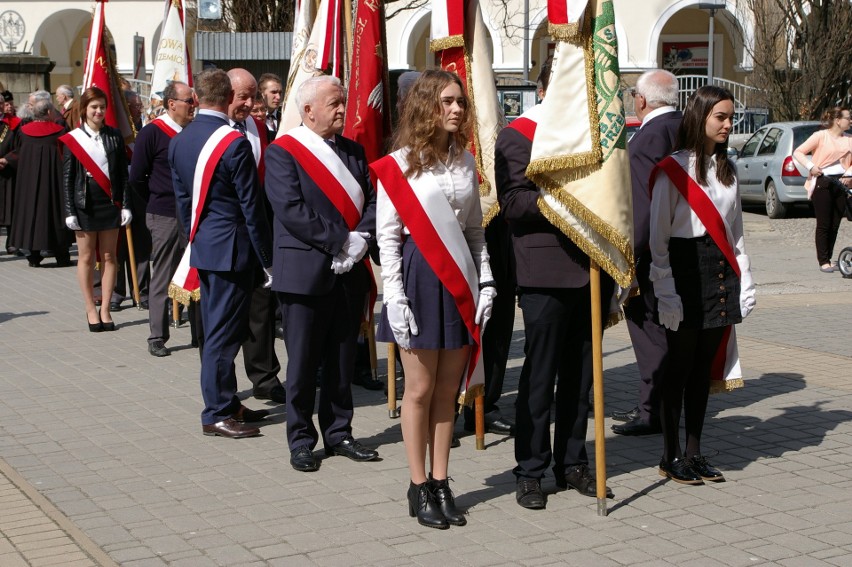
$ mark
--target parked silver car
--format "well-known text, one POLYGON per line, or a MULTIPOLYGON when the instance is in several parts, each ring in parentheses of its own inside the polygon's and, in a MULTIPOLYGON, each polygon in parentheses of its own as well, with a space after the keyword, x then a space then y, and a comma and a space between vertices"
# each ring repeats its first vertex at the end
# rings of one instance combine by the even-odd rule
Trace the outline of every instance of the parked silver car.
POLYGON ((812 134, 821 128, 820 122, 778 122, 765 125, 749 138, 735 157, 742 201, 746 203, 764 203, 768 217, 774 219, 784 218, 791 206, 796 203, 807 203, 807 196, 804 184, 807 174, 806 170, 795 162, 792 156, 793 150, 801 144, 812 134))

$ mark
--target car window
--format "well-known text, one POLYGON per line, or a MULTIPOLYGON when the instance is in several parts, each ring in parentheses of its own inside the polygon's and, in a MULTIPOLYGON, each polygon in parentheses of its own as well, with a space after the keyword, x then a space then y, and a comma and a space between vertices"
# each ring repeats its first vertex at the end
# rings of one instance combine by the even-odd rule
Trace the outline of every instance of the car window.
POLYGON ((749 157, 753 155, 761 139, 766 132, 766 129, 762 129, 755 133, 744 145, 740 153, 741 157, 749 157))
POLYGON ((815 132, 822 128, 820 124, 809 124, 811 125, 798 126, 793 129, 794 138, 793 143, 793 149, 798 148, 803 143, 815 132))
POLYGON ((782 134, 782 130, 778 128, 771 128, 761 143, 757 152, 757 155, 769 155, 774 154, 780 140, 782 134))

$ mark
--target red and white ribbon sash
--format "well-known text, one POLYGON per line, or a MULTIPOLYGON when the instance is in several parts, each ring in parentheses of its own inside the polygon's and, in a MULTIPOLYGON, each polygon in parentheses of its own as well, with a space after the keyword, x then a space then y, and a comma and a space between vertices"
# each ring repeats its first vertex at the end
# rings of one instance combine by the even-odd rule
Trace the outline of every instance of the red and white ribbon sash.
MULTIPOLYGON (((739 279, 741 271, 735 255, 730 228, 710 198, 674 157, 668 156, 655 167, 651 174, 649 187, 653 188, 659 170, 665 172, 678 191, 702 223, 710 236, 723 254, 739 279)), ((717 384, 742 379, 742 374, 734 325, 729 325, 725 329, 722 341, 714 357, 711 368, 711 380, 717 384)), ((711 391, 729 390, 729 388, 714 386, 711 382, 711 391)), ((739 309, 740 305, 734 305, 732 309, 739 309)))
POLYGON ((585 11, 588 0, 548 0, 547 15, 550 24, 559 25, 576 24, 580 19, 585 11))
POLYGON ((431 25, 431 50, 435 51, 452 47, 464 46, 465 8, 465 0, 436 0, 432 2, 431 25))
POLYGON ((363 189, 335 151, 316 134, 303 125, 291 130, 273 142, 289 152, 342 215, 350 231, 355 229, 360 221, 365 199, 363 189))
POLYGON ((541 114, 542 105, 536 105, 511 122, 507 127, 518 131, 531 142, 533 141, 539 118, 541 114))
POLYGON ((163 114, 151 122, 171 138, 174 138, 182 129, 182 127, 166 114, 163 114))
POLYGON ((424 172, 415 179, 406 178, 403 173, 402 152, 395 152, 369 165, 378 190, 387 194, 427 263, 453 297, 460 314, 475 343, 466 375, 465 386, 471 385, 475 369, 482 373, 482 366, 477 364, 480 353, 480 328, 474 322, 477 305, 479 277, 467 244, 456 217, 444 194, 438 190, 430 172, 424 172))
POLYGON ((80 128, 76 128, 59 138, 91 175, 98 185, 104 190, 108 197, 112 200, 112 195, 107 156, 102 146, 98 145, 95 141, 80 128))

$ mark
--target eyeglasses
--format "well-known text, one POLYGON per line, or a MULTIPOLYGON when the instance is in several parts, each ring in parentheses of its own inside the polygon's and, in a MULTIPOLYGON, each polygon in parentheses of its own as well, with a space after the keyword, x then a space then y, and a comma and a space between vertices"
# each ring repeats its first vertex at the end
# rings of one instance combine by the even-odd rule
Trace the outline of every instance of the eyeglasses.
POLYGON ((195 101, 191 96, 190 98, 182 99, 173 99, 171 100, 179 101, 183 102, 191 106, 195 106, 195 101))
POLYGON ((643 96, 645 96, 638 92, 636 88, 632 88, 628 91, 631 97, 643 96))

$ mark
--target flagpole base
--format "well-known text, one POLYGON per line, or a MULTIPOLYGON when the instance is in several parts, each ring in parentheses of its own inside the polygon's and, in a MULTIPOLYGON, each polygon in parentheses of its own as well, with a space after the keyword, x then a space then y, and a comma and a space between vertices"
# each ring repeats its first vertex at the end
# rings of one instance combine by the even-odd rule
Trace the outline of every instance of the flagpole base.
POLYGON ((608 513, 607 506, 607 498, 597 498, 597 515, 605 517, 608 513))
POLYGON ((484 438, 477 438, 476 441, 476 450, 485 450, 486 447, 484 438))
POLYGON ((394 409, 389 409, 388 414, 390 419, 396 419, 400 417, 400 411, 399 407, 394 409))

